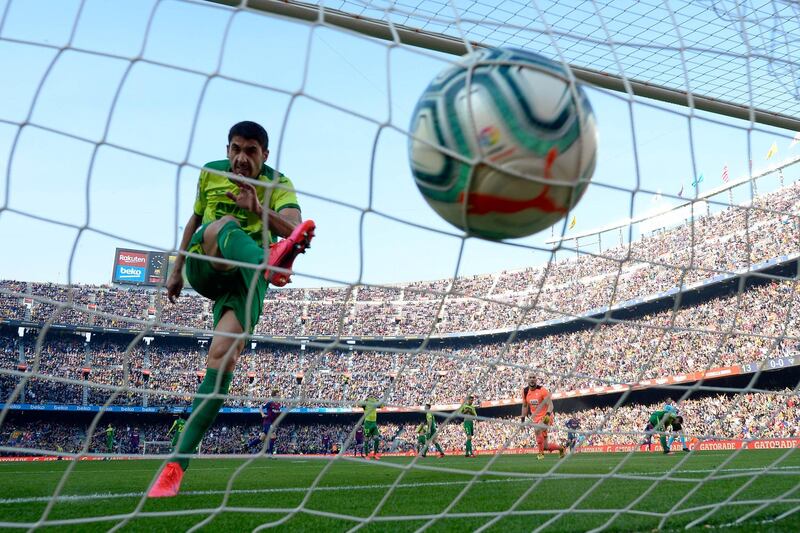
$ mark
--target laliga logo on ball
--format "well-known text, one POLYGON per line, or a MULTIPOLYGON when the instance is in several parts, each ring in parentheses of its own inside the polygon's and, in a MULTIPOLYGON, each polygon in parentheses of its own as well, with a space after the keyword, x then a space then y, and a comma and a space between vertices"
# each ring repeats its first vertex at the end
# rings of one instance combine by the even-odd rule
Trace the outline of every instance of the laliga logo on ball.
POLYGON ((409 151, 412 172, 418 187, 429 205, 448 222, 471 234, 490 239, 502 239, 528 236, 550 226, 566 216, 584 194, 595 167, 597 140, 594 114, 582 88, 573 82, 562 65, 535 54, 518 50, 495 49, 478 51, 463 57, 461 63, 443 71, 422 94, 412 117, 409 151))

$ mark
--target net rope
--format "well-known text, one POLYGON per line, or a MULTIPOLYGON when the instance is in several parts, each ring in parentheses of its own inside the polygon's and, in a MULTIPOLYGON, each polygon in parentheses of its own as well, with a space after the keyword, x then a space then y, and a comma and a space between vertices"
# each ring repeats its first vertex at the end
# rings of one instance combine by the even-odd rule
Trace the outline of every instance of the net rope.
MULTIPOLYGON (((280 519, 262 523, 256 530, 282 525, 301 513, 352 522, 351 532, 371 524, 422 520, 421 531, 452 518, 486 518, 482 531, 509 517, 542 515, 547 518, 535 530, 553 527, 573 513, 608 515, 598 530, 613 526, 622 515, 656 517, 659 527, 669 526, 668 518, 700 512, 688 526, 713 523, 714 515, 727 506, 752 507, 736 519, 745 524, 776 503, 786 504, 789 509, 766 520, 776 522, 800 510, 795 488, 771 499, 736 498, 765 476, 792 476, 793 448, 756 472, 729 467, 744 450, 740 449, 700 478, 687 476, 689 454, 659 475, 625 471, 635 452, 626 453, 607 474, 570 473, 557 462, 544 474, 522 474, 495 468, 502 452, 531 427, 517 421, 478 416, 477 423, 510 428, 501 449, 476 471, 424 464, 417 455, 407 463, 382 463, 399 473, 391 483, 372 487, 386 491, 368 517, 316 510, 310 501, 316 493, 333 490, 323 482, 335 465, 356 460, 341 453, 328 459, 308 487, 253 490, 257 493, 301 491, 304 499, 293 508, 245 507, 230 504, 238 476, 264 454, 248 455, 230 477, 222 496, 217 507, 154 512, 144 510, 145 494, 65 495, 65 490, 80 457, 88 455, 104 414, 122 394, 137 393, 181 397, 185 392, 137 387, 130 378, 137 347, 154 327, 206 334, 210 331, 162 321, 165 310, 159 301, 154 318, 146 320, 96 310, 74 300, 72 263, 82 234, 89 232, 130 242, 129 238, 91 224, 88 209, 84 224, 73 224, 13 207, 12 197, 12 164, 21 135, 29 127, 92 145, 85 192, 90 199, 91 177, 99 149, 109 147, 176 167, 175 181, 184 168, 197 169, 190 157, 205 93, 212 80, 220 79, 285 94, 289 100, 285 123, 291 121, 294 102, 304 98, 338 111, 353 114, 377 127, 372 157, 384 129, 409 134, 393 124, 392 94, 387 97, 387 120, 376 119, 305 92, 313 38, 325 21, 311 24, 301 86, 296 92, 228 77, 222 69, 233 21, 245 11, 201 4, 203 9, 214 9, 226 22, 214 71, 206 72, 149 58, 146 53, 153 24, 164 1, 149 5, 146 28, 138 54, 130 57, 74 45, 83 12, 91 3, 83 0, 70 21, 70 36, 61 46, 4 35, 5 23, 15 2, 7 2, 0 27, 0 43, 43 48, 54 52, 21 121, 2 119, 1 123, 16 129, 5 172, 5 192, 0 217, 9 213, 77 230, 69 260, 67 299, 57 300, 2 287, 0 293, 9 298, 31 298, 35 304, 54 307, 37 335, 32 365, 24 370, 0 367, 0 376, 19 379, 0 412, 0 430, 23 389, 33 379, 95 389, 109 394, 90 422, 81 452, 60 454, 71 460, 49 498, 19 498, 18 502, 46 501, 41 517, 31 522, 0 522, 0 527, 37 527, 117 521, 112 530, 121 529, 137 518, 204 515, 189 531, 206 526, 224 512, 282 514, 280 519), (179 161, 111 142, 108 137, 119 97, 135 64, 150 64, 204 77, 184 157, 179 161), (49 75, 65 53, 88 54, 126 62, 100 140, 35 122, 33 113, 49 75), (63 313, 76 310, 92 316, 123 321, 141 329, 123 351, 122 385, 59 376, 46 368, 46 337, 63 313), (419 470, 459 475, 459 479, 441 483, 462 488, 441 512, 402 516, 384 514, 387 503, 401 491, 419 485, 405 479, 419 470), (525 488, 513 504, 499 511, 462 512, 458 504, 480 483, 521 483, 525 488), (57 503, 111 497, 139 497, 139 502, 129 514, 62 519, 51 516, 57 503), (525 499, 542 485, 563 479, 591 479, 592 485, 565 508, 525 510, 525 499), (583 508, 610 479, 652 482, 648 488, 622 508, 583 508), (637 507, 665 481, 684 481, 695 485, 667 511, 646 511, 637 507), (748 479, 734 492, 710 504, 687 504, 694 494, 712 481, 734 477, 748 479)), ((792 34, 799 21, 796 4, 776 2, 764 7, 726 3, 638 2, 633 10, 621 11, 610 2, 586 2, 570 7, 503 1, 497 6, 484 2, 442 3, 427 0, 419 2, 332 3, 329 7, 482 42, 553 51, 563 60, 615 72, 623 76, 681 87, 691 93, 693 87, 703 86, 711 96, 729 96, 746 104, 796 115, 799 111, 792 34), (742 66, 732 60, 729 70, 708 69, 701 59, 710 55, 741 59, 747 74, 742 80, 742 66), (746 35, 755 31, 753 46, 746 35)), ((580 367, 604 328, 613 327, 655 332, 654 354, 678 335, 705 335, 716 340, 712 353, 720 354, 730 336, 745 335, 767 342, 766 357, 779 350, 783 343, 799 341, 791 322, 794 299, 787 297, 784 317, 777 332, 746 332, 738 326, 749 290, 741 280, 735 293, 735 312, 722 323, 700 326, 687 325, 679 312, 686 308, 679 291, 671 309, 662 317, 617 318, 608 310, 589 316, 573 308, 563 309, 546 300, 548 277, 559 268, 555 250, 537 278, 532 278, 521 299, 498 300, 488 293, 466 296, 459 288, 466 237, 448 233, 462 240, 451 278, 435 289, 404 287, 408 294, 435 295, 426 309, 432 317, 421 345, 414 351, 375 345, 360 339, 354 349, 391 354, 399 361, 394 370, 399 377, 425 356, 431 369, 442 362, 479 368, 466 393, 485 394, 480 386, 502 367, 517 375, 533 371, 556 383, 623 384, 649 379, 648 366, 635 368, 633 380, 597 375, 580 367), (437 320, 451 301, 467 300, 517 311, 494 358, 436 349, 437 320), (521 363, 512 355, 521 333, 532 323, 530 316, 581 319, 592 326, 571 367, 545 368, 533 361, 521 363)), ((391 289, 395 287, 331 279, 304 274, 301 265, 296 274, 346 286, 333 341, 303 341, 304 346, 319 349, 306 359, 304 378, 295 395, 282 399, 291 405, 320 404, 353 408, 353 401, 314 397, 311 380, 323 369, 326 357, 349 347, 339 339, 346 335, 347 305, 355 305, 360 287, 391 289)), ((679 271, 678 286, 685 285, 690 274, 742 274, 728 264, 713 268, 695 263, 696 226, 689 223, 689 255, 686 264, 636 257, 632 226, 628 226, 628 244, 609 253, 584 251, 575 241, 575 254, 612 263, 607 305, 617 304, 626 264, 635 262, 679 271)), ((702 390, 734 395, 721 419, 734 415, 745 394, 761 394, 777 399, 796 397, 800 383, 788 392, 757 387, 766 359, 745 387, 726 387, 703 381, 693 385, 671 384, 680 404, 702 390)), ((420 225, 376 208, 370 199, 366 206, 330 199, 304 189, 301 177, 297 189, 302 195, 360 212, 362 229, 368 213, 418 229, 420 225)), ((621 395, 590 435, 642 437, 638 427, 626 432, 608 430, 604 424, 628 404, 630 388, 621 395)), ((796 213, 760 204, 741 207, 745 218, 762 214, 788 217, 796 232, 796 213)), ((783 284, 796 291, 795 278, 753 271, 747 276, 783 284)), ((628 102, 630 129, 637 149, 634 105, 650 105, 629 94, 620 97, 628 102)), ((635 196, 654 192, 642 187, 637 165, 635 186, 629 190, 628 216, 633 217, 635 196)), ((687 119, 693 165, 696 170, 693 125, 700 120, 689 101, 687 119)), ((708 434, 686 433, 703 441, 729 438, 720 423, 708 434)), ((455 410, 437 412, 443 418, 439 431, 459 422, 455 410)), ((380 393, 388 404, 402 381, 394 379, 380 393)), ((753 256, 750 222, 744 225, 745 256, 753 256)), ((226 401, 259 401, 267 398, 231 393, 226 401)), ((360 273, 366 260, 363 231, 358 235, 360 273)), ((756 182, 752 174, 740 183, 757 199, 756 182)), ((794 160, 765 174, 796 172, 794 160)), ((717 357, 710 355, 697 371, 710 371, 717 357)), ((759 128, 753 124, 729 126, 744 129, 749 137, 759 128)), ((31 447, 22 449, 35 454, 52 454, 54 450, 31 447)), ((345 440, 344 450, 354 441, 356 423, 345 440)), ((707 204, 722 206, 730 203, 715 196, 707 204)), ((278 140, 276 168, 280 168, 282 138, 278 140)), ((399 42, 385 44, 387 59, 399 42)), ((0 452, 18 452, 20 447, 0 446, 0 452)), ((563 241, 557 252, 569 251, 569 241, 563 241)), ((178 1, 189 9, 201 3, 178 1)), ((567 221, 557 226, 564 237, 567 221)), ((369 187, 372 191, 375 175, 370 172, 369 187)), ((154 243, 132 242, 155 249, 154 243)), ((175 221, 182 216, 175 203, 175 221)))

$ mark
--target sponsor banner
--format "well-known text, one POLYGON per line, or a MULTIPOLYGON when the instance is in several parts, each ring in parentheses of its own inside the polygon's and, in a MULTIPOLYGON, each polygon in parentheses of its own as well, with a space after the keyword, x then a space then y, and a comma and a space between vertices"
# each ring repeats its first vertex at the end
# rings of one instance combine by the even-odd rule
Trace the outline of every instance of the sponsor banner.
POLYGON ((114 267, 112 275, 112 283, 127 283, 141 285, 160 285, 164 284, 175 261, 175 254, 156 251, 122 249, 116 248, 114 267))
MULTIPOLYGON (((736 375, 744 373, 743 368, 737 364, 733 366, 715 368, 704 371, 691 372, 683 374, 649 379, 633 383, 617 384, 605 386, 580 389, 576 391, 557 391, 552 394, 553 399, 569 398, 577 396, 581 396, 605 394, 622 392, 628 390, 639 390, 655 386, 664 386, 687 382, 692 382, 707 379, 711 379, 736 375)), ((496 402, 484 402, 486 406, 500 405, 496 402)))
POLYGON ((145 283, 145 268, 121 265, 117 265, 115 271, 114 282, 125 283, 145 283))
MULTIPOLYGON (((71 457, 47 456, 15 456, 13 457, 0 457, 0 463, 5 462, 29 462, 52 461, 57 461, 61 460, 66 461, 71 461, 75 459, 71 457)), ((84 456, 79 458, 80 461, 97 461, 104 460, 106 457, 98 456, 92 456, 90 457, 84 456)), ((116 457, 111 457, 115 460, 129 460, 139 458, 135 456, 120 456, 116 457)))
MULTIPOLYGON (((800 447, 800 438, 788 438, 782 439, 734 440, 721 440, 694 442, 689 443, 689 448, 696 451, 720 451, 746 449, 751 450, 776 449, 787 449, 800 447)), ((579 448, 581 453, 622 453, 639 452, 662 453, 662 448, 655 437, 653 444, 649 449, 644 445, 629 444, 625 445, 614 444, 608 445, 584 445, 579 448)), ((681 451, 681 443, 678 441, 674 441, 670 451, 681 451)))
POLYGON ((145 268, 147 264, 148 253, 143 251, 119 250, 118 248, 116 264, 120 265, 145 268))

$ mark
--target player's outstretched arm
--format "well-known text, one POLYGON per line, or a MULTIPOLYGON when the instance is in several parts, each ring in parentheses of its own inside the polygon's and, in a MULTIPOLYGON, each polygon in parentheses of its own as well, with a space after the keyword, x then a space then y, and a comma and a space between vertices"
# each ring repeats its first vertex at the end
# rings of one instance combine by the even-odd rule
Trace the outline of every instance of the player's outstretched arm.
POLYGON ((300 210, 296 208, 288 208, 282 209, 279 213, 261 205, 258 199, 256 188, 250 183, 232 179, 238 187, 238 192, 235 194, 231 192, 226 192, 227 197, 235 202, 238 207, 245 209, 254 213, 263 219, 266 216, 269 228, 272 233, 284 238, 290 236, 295 227, 301 223, 302 219, 300 210))
MULTIPOLYGON (((185 256, 179 253, 176 258, 174 265, 166 284, 167 296, 171 303, 175 303, 176 299, 179 297, 183 287, 183 276, 182 271, 185 260, 185 256)), ((193 235, 201 224, 202 220, 201 216, 193 213, 185 225, 184 230, 179 249, 179 252, 186 251, 193 235)))

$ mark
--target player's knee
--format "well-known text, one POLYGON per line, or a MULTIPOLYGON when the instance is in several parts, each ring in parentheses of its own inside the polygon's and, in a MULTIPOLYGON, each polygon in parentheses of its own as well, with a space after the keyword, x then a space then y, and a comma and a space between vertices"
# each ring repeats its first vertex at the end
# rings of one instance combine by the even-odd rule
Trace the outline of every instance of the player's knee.
POLYGON ((221 364, 219 365, 215 365, 215 367, 220 367, 223 365, 228 368, 235 366, 238 357, 243 347, 243 341, 238 341, 228 346, 222 345, 213 346, 209 349, 208 358, 212 361, 221 364))
POLYGON ((202 244, 204 251, 207 255, 218 255, 219 248, 218 241, 219 234, 224 226, 232 222, 239 226, 241 225, 238 220, 231 215, 226 215, 209 224, 204 230, 202 244))

